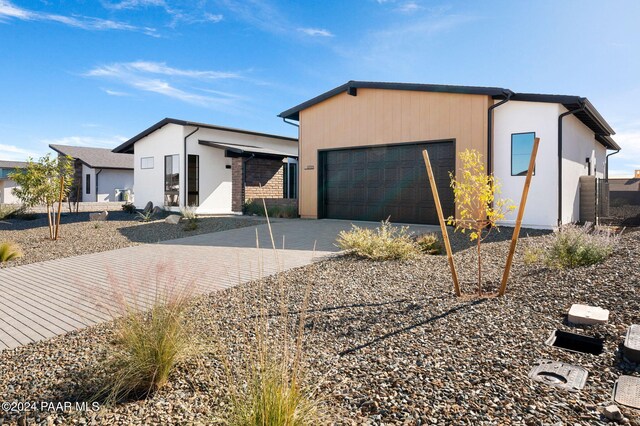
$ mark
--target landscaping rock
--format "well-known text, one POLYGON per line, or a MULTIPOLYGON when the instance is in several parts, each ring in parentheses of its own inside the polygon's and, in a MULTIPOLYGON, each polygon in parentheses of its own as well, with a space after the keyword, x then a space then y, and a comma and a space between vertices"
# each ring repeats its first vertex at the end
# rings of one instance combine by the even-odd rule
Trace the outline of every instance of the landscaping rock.
POLYGON ((631 325, 627 333, 623 347, 623 352, 625 357, 630 361, 634 363, 640 363, 640 325, 636 324, 631 325))
MULTIPOLYGON (((610 425, 604 416, 602 401, 611 401, 611 386, 621 374, 638 377, 638 366, 624 361, 616 351, 628 327, 638 320, 640 273, 640 232, 625 232, 615 253, 602 264, 563 270, 524 264, 525 250, 548 247, 551 237, 523 229, 505 298, 475 298, 477 256, 464 234, 450 234, 464 298, 454 298, 446 256, 425 256, 407 261, 374 262, 344 255, 259 280, 235 287, 195 299, 186 312, 195 336, 214 344, 179 363, 166 385, 145 399, 132 399, 104 406, 95 422, 101 425, 190 424, 199 425, 223 423, 229 416, 229 379, 224 366, 245 364, 255 346, 245 343, 245 336, 252 336, 263 299, 270 348, 283 341, 278 333, 286 323, 296 330, 304 324, 303 378, 319 393, 330 424, 351 425, 610 425), (583 326, 562 324, 562 316, 575 300, 616 307, 609 323, 590 326, 587 334, 604 339, 605 351, 597 356, 559 350, 542 342, 552 330, 575 331, 583 326), (588 384, 577 394, 528 379, 531 366, 537 359, 554 359, 589 370, 588 384), (309 306, 305 323, 300 323, 303 306, 309 306), (228 347, 223 360, 218 352, 228 347)), ((0 353, 0 401, 48 400, 83 395, 92 384, 95 389, 113 377, 97 363, 112 356, 117 333, 110 322, 0 353)), ((507 227, 483 242, 485 292, 495 291, 500 283, 511 234, 507 227)), ((181 228, 160 222, 136 224, 131 239, 149 241, 164 235, 185 235, 181 228)), ((93 413, 35 413, 29 422, 40 425, 50 415, 59 424, 79 424, 82 417, 90 424, 93 413)), ((624 409, 625 418, 617 423, 640 424, 638 410, 624 409)), ((87 222, 77 238, 95 231, 101 241, 109 236, 87 222)), ((0 412, 6 424, 15 424, 20 414, 0 412)), ((33 240, 41 241, 47 225, 45 219, 33 240)), ((113 232, 111 219, 102 226, 118 236, 128 228, 113 232)), ((243 259, 228 259, 230 270, 243 259)), ((68 234, 55 245, 72 237, 68 234)))
POLYGON ((144 207, 143 211, 145 214, 151 212, 154 207, 153 203, 150 201, 145 205, 145 209, 144 207))
POLYGON ((160 207, 158 206, 154 206, 151 211, 154 216, 156 216, 161 214, 165 211, 160 207))
POLYGON ((573 304, 568 313, 568 321, 574 324, 588 325, 599 324, 603 324, 607 322, 609 318, 609 311, 598 307, 580 304, 573 304))
POLYGON ((624 417, 620 410, 619 409, 615 404, 610 404, 612 405, 606 406, 603 410, 603 414, 607 419, 615 421, 621 421, 624 417))
POLYGON ((165 220, 166 223, 175 225, 179 223, 182 217, 179 215, 169 215, 165 220))
POLYGON ((107 211, 102 211, 104 212, 96 213, 90 213, 89 216, 89 221, 93 222, 94 221, 106 221, 109 214, 107 211))

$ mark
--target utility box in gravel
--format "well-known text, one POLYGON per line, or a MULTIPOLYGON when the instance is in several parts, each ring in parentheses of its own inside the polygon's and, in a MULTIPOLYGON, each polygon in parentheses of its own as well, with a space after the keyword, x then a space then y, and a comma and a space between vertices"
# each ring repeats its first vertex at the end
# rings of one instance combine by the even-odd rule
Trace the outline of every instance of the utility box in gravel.
POLYGON ((627 333, 623 347, 624 357, 628 360, 634 363, 640 363, 640 325, 636 324, 631 325, 627 333))
POLYGON ((89 220, 92 221, 106 221, 108 216, 108 212, 106 211, 102 211, 104 212, 96 213, 90 213, 89 216, 89 220))
POLYGON ((588 325, 601 324, 608 322, 609 314, 608 310, 597 307, 579 304, 573 304, 570 309, 568 315, 568 321, 574 324, 588 325))
POLYGON ((181 216, 179 215, 169 215, 165 220, 166 223, 177 225, 180 221, 181 220, 181 216))

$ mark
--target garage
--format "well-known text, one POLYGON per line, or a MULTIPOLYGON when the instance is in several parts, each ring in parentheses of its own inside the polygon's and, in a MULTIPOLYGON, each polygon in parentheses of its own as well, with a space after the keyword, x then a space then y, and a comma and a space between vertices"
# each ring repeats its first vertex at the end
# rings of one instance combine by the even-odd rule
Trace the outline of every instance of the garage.
POLYGON ((431 160, 445 217, 453 215, 454 209, 453 193, 449 185, 449 171, 455 170, 455 145, 453 141, 440 141, 436 142, 422 142, 366 147, 349 148, 319 151, 318 217, 370 221, 380 221, 389 217, 391 222, 398 223, 438 224, 438 218, 421 151, 427 149, 431 160))

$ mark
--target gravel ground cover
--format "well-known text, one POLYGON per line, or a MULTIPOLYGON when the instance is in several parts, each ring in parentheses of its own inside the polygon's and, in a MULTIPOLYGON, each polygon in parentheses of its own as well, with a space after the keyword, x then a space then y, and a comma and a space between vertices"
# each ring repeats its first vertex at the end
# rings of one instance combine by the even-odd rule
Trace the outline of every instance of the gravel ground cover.
POLYGON ((32 220, 11 219, 0 222, 0 241, 13 241, 21 247, 24 253, 23 257, 0 266, 7 267, 122 248, 147 243, 155 243, 166 240, 260 224, 263 220, 250 217, 200 217, 197 230, 186 231, 183 224, 174 225, 163 222, 166 214, 151 222, 140 222, 136 215, 116 211, 110 212, 107 221, 89 222, 89 213, 63 214, 61 222, 60 239, 54 242, 47 238, 49 234, 46 216, 42 214, 35 215, 36 219, 32 220))
MULTIPOLYGON (((624 363, 618 350, 629 325, 640 322, 640 232, 626 232, 616 253, 601 265, 559 271, 522 263, 524 248, 544 248, 552 237, 531 232, 532 237, 521 240, 506 298, 453 298, 445 256, 426 256, 407 262, 374 262, 341 256, 194 300, 189 313, 189 322, 215 345, 223 341, 231 363, 239 362, 248 348, 238 341, 239 330, 251 329, 259 300, 265 300, 271 315, 269 325, 274 334, 283 324, 296 322, 306 287, 312 285, 306 331, 305 379, 322 391, 325 409, 336 424, 599 425, 609 422, 600 412, 610 403, 612 386, 620 374, 640 375, 640 366, 624 363), (532 381, 526 376, 537 359, 551 359, 581 366, 590 371, 584 390, 574 394, 532 381), (601 355, 579 354, 547 346, 543 343, 555 328, 605 338, 605 352, 601 355), (565 321, 571 303, 586 303, 611 310, 609 324, 589 327, 572 326, 565 321), (279 315, 281 283, 286 283, 288 316, 279 315)), ((54 401, 85 400, 95 386, 108 380, 109 374, 97 367, 96 360, 105 357, 113 336, 113 322, 0 353, 0 401, 54 401)), ((180 366, 167 387, 145 400, 122 403, 94 413, 0 413, 8 424, 215 424, 224 419, 227 384, 218 358, 209 350, 203 350, 190 362, 180 366)), ((487 290, 496 289, 508 247, 509 230, 505 230, 485 246, 487 290)), ((458 234, 454 239, 456 262, 467 294, 475 291, 475 253, 458 234)), ((627 418, 620 423, 640 425, 640 413, 620 407, 627 418)))

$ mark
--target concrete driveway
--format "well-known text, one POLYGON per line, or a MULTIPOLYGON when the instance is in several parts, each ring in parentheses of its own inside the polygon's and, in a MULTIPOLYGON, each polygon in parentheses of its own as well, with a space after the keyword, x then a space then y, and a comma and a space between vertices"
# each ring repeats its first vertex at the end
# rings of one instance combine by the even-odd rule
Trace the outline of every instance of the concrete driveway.
MULTIPOLYGON (((340 251, 334 244, 338 231, 351 228, 351 222, 335 220, 290 220, 278 219, 271 224, 277 251, 271 250, 272 244, 267 225, 260 225, 150 244, 2 269, 0 273, 0 350, 19 346, 113 319, 117 314, 116 301, 121 295, 138 300, 143 306, 153 300, 158 285, 193 286, 193 294, 205 294, 293 268, 303 266, 340 251)), ((410 226, 413 232, 438 232, 438 226, 410 226)), ((353 222, 359 226, 376 227, 376 222, 353 222)))

